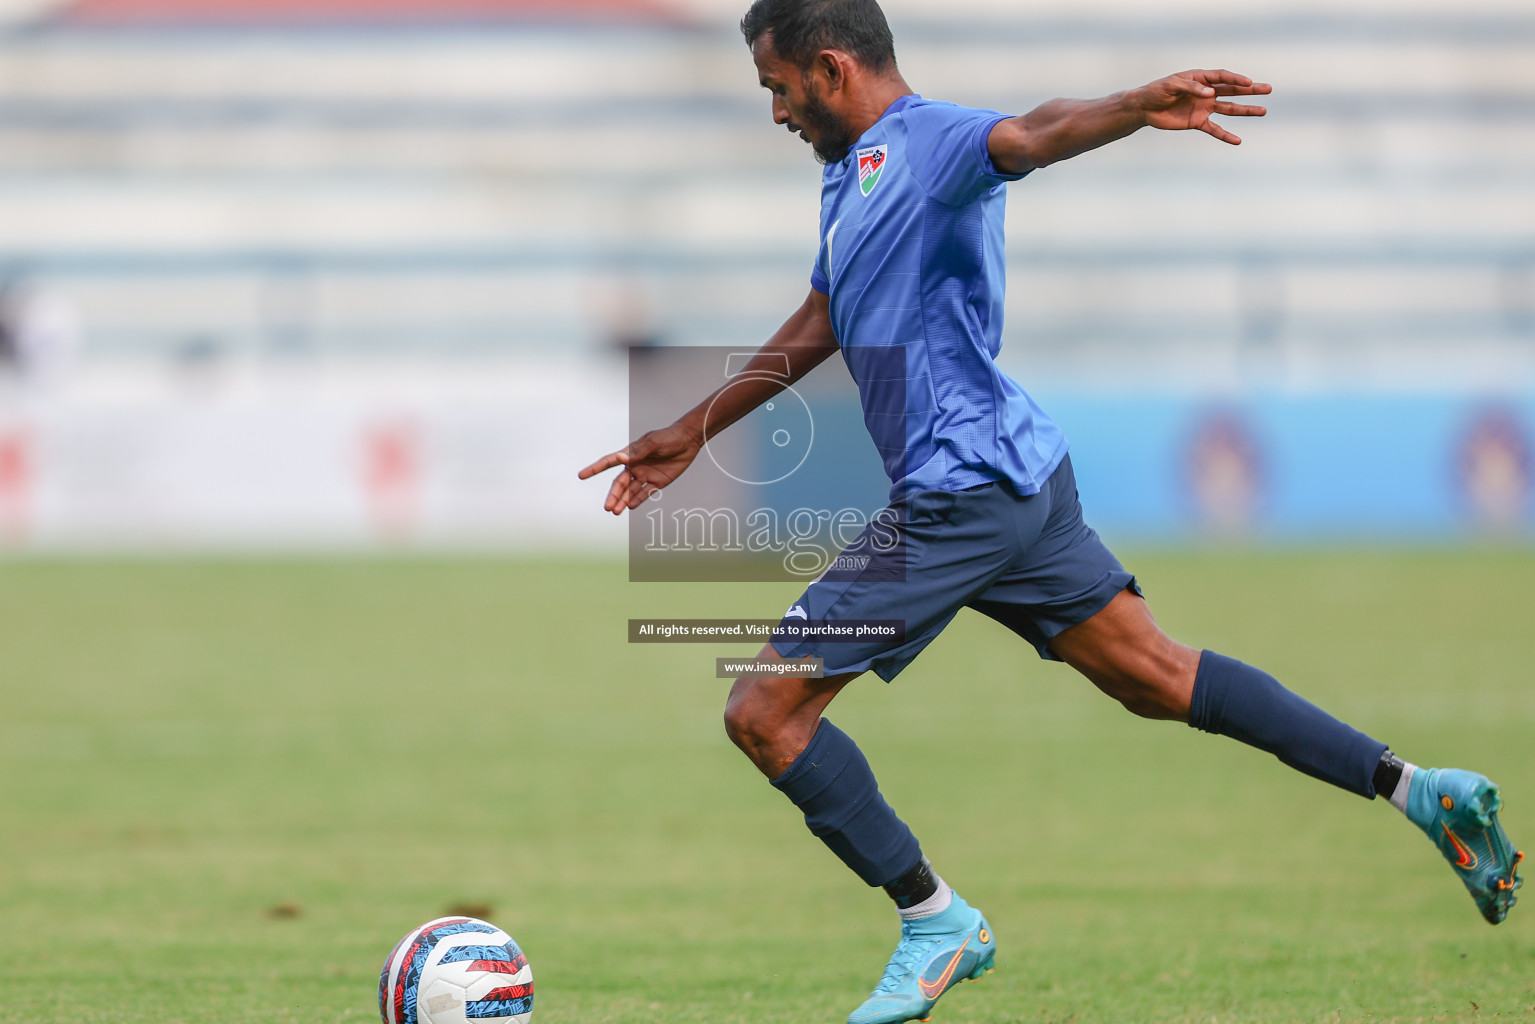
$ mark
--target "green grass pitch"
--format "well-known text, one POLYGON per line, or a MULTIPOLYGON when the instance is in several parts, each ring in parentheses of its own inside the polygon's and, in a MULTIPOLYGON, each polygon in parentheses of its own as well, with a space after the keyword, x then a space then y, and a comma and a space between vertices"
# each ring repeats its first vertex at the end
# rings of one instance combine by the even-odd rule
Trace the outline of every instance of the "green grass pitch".
MULTIPOLYGON (((797 814, 727 743, 718 718, 727 684, 712 678, 712 659, 742 647, 624 645, 627 616, 776 615, 798 591, 786 586, 629 585, 618 562, 398 559, 389 561, 0 562, 0 1022, 369 1022, 380 962, 400 934, 460 902, 480 903, 525 946, 536 972, 538 1024, 841 1021, 875 982, 897 935, 894 913, 805 832, 797 814)), ((997 973, 951 992, 936 1010, 939 1024, 1026 1022, 1535 1021, 1535 888, 1502 927, 1488 928, 1433 847, 1395 812, 1301 777, 1259 752, 1173 724, 1141 722, 989 621, 967 612, 893 685, 861 679, 832 707, 832 717, 864 746, 894 807, 912 824, 938 869, 990 918, 1000 942, 997 973)), ((1419 763, 1472 766, 1503 782, 1510 835, 1535 849, 1535 551, 1456 550, 1420 553, 1167 553, 1130 558, 1161 621, 1176 637, 1251 661, 1419 763)))

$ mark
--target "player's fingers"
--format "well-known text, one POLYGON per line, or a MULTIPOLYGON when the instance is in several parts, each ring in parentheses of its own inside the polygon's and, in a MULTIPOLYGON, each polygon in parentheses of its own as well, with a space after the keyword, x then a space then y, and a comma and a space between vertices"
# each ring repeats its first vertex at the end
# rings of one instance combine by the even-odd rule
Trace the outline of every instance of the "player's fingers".
POLYGON ((614 512, 620 511, 624 508, 634 508, 637 503, 637 497, 643 494, 644 490, 648 485, 636 474, 632 471, 626 471, 623 480, 623 490, 617 494, 614 512))
POLYGON ((1241 139, 1212 121, 1207 120, 1198 126, 1199 130, 1203 131, 1221 141, 1234 145, 1241 145, 1241 139))
POLYGON ((1256 105, 1238 104, 1220 101, 1215 104, 1214 109, 1215 113, 1232 116, 1266 116, 1266 108, 1256 105))
POLYGON ((1215 89, 1196 77, 1202 72, 1188 72, 1183 75, 1171 77, 1168 81, 1172 86, 1175 94, 1184 94, 1203 98, 1215 95, 1215 89))
POLYGON ((625 448, 602 457, 579 471, 578 478, 584 480, 615 466, 625 464, 629 459, 629 449, 625 448))
POLYGON ((1186 74, 1211 86, 1222 85, 1244 87, 1252 85, 1252 80, 1246 76, 1223 69, 1209 70, 1205 69, 1191 71, 1186 74))
POLYGON ((657 489, 654 485, 644 481, 637 481, 631 489, 626 502, 628 508, 632 510, 638 507, 650 498, 657 489))
POLYGON ((1271 89, 1265 90, 1257 90, 1253 88, 1242 88, 1226 86, 1215 86, 1215 91, 1217 96, 1226 97, 1234 96, 1265 95, 1272 91, 1271 89))
POLYGON ((1246 86, 1242 86, 1216 83, 1213 87, 1218 96, 1257 95, 1265 95, 1272 92, 1272 86, 1261 83, 1256 83, 1246 86))
POLYGON ((632 482, 632 477, 627 468, 614 479, 604 503, 605 510, 612 512, 616 510, 632 482))

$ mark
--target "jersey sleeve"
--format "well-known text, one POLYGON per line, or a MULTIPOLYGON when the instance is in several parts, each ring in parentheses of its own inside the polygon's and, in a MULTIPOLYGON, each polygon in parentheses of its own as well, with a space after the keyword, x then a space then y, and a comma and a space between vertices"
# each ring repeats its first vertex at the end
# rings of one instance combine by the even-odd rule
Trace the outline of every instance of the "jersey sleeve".
POLYGON ((988 138, 995 125, 1008 116, 991 110, 968 108, 946 103, 932 103, 914 107, 904 112, 908 135, 907 158, 913 175, 931 197, 950 205, 964 205, 974 201, 1000 184, 1021 179, 1027 174, 1010 174, 999 171, 992 162, 988 148, 988 138))
POLYGON ((829 295, 832 270, 830 263, 830 248, 828 243, 824 238, 819 246, 810 276, 810 282, 813 289, 822 294, 829 295))
POLYGON ((810 276, 810 283, 812 288, 819 293, 829 295, 830 289, 829 279, 823 270, 821 256, 819 253, 812 268, 810 276))

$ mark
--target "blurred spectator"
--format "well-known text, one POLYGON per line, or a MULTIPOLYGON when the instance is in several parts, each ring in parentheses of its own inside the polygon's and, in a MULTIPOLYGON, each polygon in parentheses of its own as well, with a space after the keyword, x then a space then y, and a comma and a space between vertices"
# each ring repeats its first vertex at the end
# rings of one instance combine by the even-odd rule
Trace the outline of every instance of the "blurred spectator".
POLYGON ((607 349, 623 356, 634 349, 642 351, 655 348, 663 343, 651 313, 644 288, 638 280, 625 278, 619 280, 602 282, 597 303, 602 324, 601 328, 607 349))
POLYGON ((0 284, 0 368, 11 372, 16 368, 18 361, 14 306, 10 284, 0 284))
POLYGON ((73 362, 78 346, 78 320, 72 307, 60 296, 18 277, 0 284, 0 367, 30 381, 50 382, 62 377, 73 362))

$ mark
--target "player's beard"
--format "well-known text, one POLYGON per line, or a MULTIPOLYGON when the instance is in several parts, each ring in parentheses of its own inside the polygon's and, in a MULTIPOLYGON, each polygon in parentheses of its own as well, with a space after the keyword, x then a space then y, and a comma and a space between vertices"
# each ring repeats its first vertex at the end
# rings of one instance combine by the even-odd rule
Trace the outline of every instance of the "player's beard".
POLYGON ((812 144, 817 161, 823 164, 839 163, 844 159, 856 138, 848 124, 836 115, 823 101, 808 73, 804 79, 806 98, 800 114, 801 123, 817 141, 812 144))

